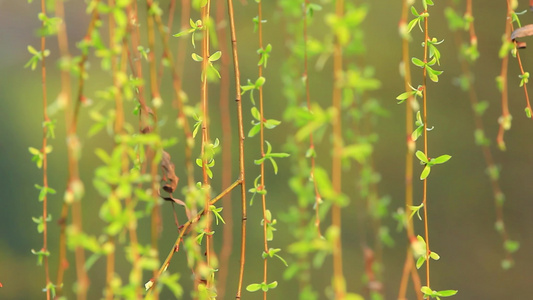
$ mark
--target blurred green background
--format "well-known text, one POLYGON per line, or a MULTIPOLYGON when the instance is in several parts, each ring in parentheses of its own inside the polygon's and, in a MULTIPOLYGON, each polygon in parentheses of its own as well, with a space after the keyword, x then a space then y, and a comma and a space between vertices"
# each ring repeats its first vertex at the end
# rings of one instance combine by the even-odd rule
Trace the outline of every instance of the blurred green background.
MULTIPOLYGON (((444 1, 435 1, 437 6, 431 9, 430 34, 445 41, 441 46, 441 68, 444 72, 438 84, 429 83, 429 126, 436 126, 429 136, 429 153, 453 155, 453 159, 432 174, 429 181, 429 220, 431 247, 440 254, 441 260, 432 264, 432 287, 436 289, 458 289, 457 299, 526 299, 530 293, 533 271, 533 262, 529 256, 533 251, 533 198, 533 124, 524 114, 525 100, 523 89, 519 87, 519 70, 515 58, 509 61, 509 96, 511 113, 514 117, 512 129, 506 133, 507 152, 501 152, 494 146, 501 109, 495 78, 500 73, 501 61, 498 54, 505 25, 506 1, 474 1, 474 14, 481 56, 474 66, 476 89, 480 99, 491 103, 484 117, 486 133, 492 142, 491 148, 501 171, 500 183, 506 196, 505 219, 510 238, 521 243, 520 249, 515 255, 515 267, 504 272, 500 265, 504 252, 500 237, 494 229, 495 215, 494 202, 481 151, 474 143, 474 123, 468 97, 453 82, 461 73, 455 46, 443 14, 444 1)), ((36 266, 36 258, 30 250, 39 250, 43 241, 30 217, 43 213, 34 184, 42 184, 42 171, 36 168, 27 149, 31 146, 39 148, 42 136, 41 72, 22 67, 30 57, 26 49, 29 44, 38 49, 39 40, 35 32, 40 26, 37 16, 41 4, 18 0, 0 0, 0 129, 0 283, 0 299, 42 299, 44 283, 44 269, 36 266)), ((403 206, 405 141, 404 126, 405 106, 396 104, 395 97, 403 91, 403 81, 398 72, 401 55, 401 41, 397 31, 402 1, 370 1, 369 15, 364 23, 367 53, 363 62, 375 67, 376 76, 382 83, 381 89, 373 95, 390 114, 378 123, 379 141, 374 152, 376 168, 381 174, 380 194, 392 197, 391 211, 403 206)), ((104 133, 87 138, 90 121, 87 108, 82 107, 79 134, 84 146, 80 169, 87 193, 84 202, 84 227, 90 234, 99 234, 102 225, 97 215, 102 199, 95 194, 91 182, 95 166, 101 165, 94 153, 95 146, 110 149, 113 141, 104 133)), ((50 212, 54 218, 50 225, 51 275, 55 278, 57 258, 58 219, 66 180, 64 116, 60 113, 53 117, 59 120, 58 137, 51 142, 55 150, 49 157, 50 186, 59 192, 50 197, 50 212)), ((358 234, 355 205, 343 209, 344 270, 350 292, 363 292, 362 276, 363 264, 361 238, 358 234)), ((247 5, 237 0, 235 4, 243 81, 256 78, 256 58, 257 40, 251 21, 256 15, 256 4, 251 0, 247 5)), ((277 1, 265 1, 265 42, 272 44, 274 51, 265 74, 269 85, 282 87, 279 74, 286 50, 277 1)), ((384 271, 385 299, 396 299, 405 255, 406 233, 391 230, 397 245, 384 251, 384 271)), ((256 205, 250 208, 247 263, 244 285, 260 281, 262 272, 260 216, 262 208, 256 205)), ((296 198, 287 186, 289 166, 287 161, 280 161, 280 173, 267 178, 269 189, 268 206, 276 216, 296 198)), ((66 1, 66 17, 71 52, 77 56, 75 44, 84 36, 89 19, 83 1, 66 1)), ((323 70, 310 74, 314 101, 326 107, 331 96, 331 59, 323 70)), ((282 280, 283 265, 272 261, 268 277, 281 283, 268 294, 273 299, 297 299, 296 283, 282 280)), ((48 61, 48 97, 52 102, 58 94, 59 76, 56 63, 58 54, 56 38, 48 38, 47 44, 52 53, 48 61)), ((110 76, 101 71, 97 60, 93 59, 87 94, 98 105, 95 91, 105 86, 110 76)), ((271 88, 266 91, 267 111, 272 118, 280 119, 286 102, 279 88, 271 88)), ((227 292, 228 298, 235 294, 238 263, 239 222, 235 222, 234 248, 227 292)), ((192 61, 186 65, 185 89, 191 99, 198 97, 199 68, 192 61)), ((170 211, 164 211, 165 230, 160 243, 161 258, 168 253, 176 236, 170 211)), ((90 272, 92 282, 90 299, 98 299, 104 284, 104 263, 101 259, 90 272)), ((327 257, 323 270, 315 270, 311 278, 317 290, 321 291, 330 284, 331 257, 327 257)), ((259 172, 251 158, 258 155, 258 139, 248 139, 248 186, 259 172)), ((333 5, 324 3, 324 11, 316 12, 312 36, 320 37, 329 33, 322 21, 333 5)), ((165 107, 167 123, 161 132, 164 137, 179 136, 174 121, 175 113, 168 100, 165 107)), ((277 234, 272 246, 284 249, 292 242, 285 224, 279 222, 277 234)), ((284 125, 266 138, 279 149, 286 139, 284 125)), ((533 52, 527 48, 520 51, 525 71, 533 69, 533 52)), ((411 56, 421 56, 420 31, 414 29, 411 56)), ((183 157, 182 143, 170 150, 178 169, 183 157)), ((212 137, 220 136, 219 117, 212 113, 212 137)), ((415 204, 421 201, 422 183, 415 181, 415 204)), ((523 25, 533 23, 533 14, 528 12, 520 17, 523 25)), ((66 283, 72 283, 75 268, 71 258, 66 283)), ((345 177, 343 184, 347 194, 354 190, 354 183, 345 177)), ((244 292, 243 299, 258 299, 263 295, 244 292)), ((184 265, 183 255, 179 255, 170 267, 184 265)), ((318 162, 328 170, 329 152, 318 162)), ((413 81, 420 80, 421 70, 413 68, 413 81)), ((244 110, 248 119, 250 104, 244 96, 244 110)), ((528 10, 527 1, 521 1, 517 11, 528 10)), ((170 99, 171 91, 168 83, 162 97, 170 99)), ((393 229, 397 224, 390 218, 385 222, 393 229)), ((234 217, 241 213, 237 205, 232 208, 234 217)), ((422 232, 421 222, 415 222, 418 234, 422 232)), ((181 280, 190 287, 188 275, 181 280)), ((172 33, 178 32, 176 19, 172 33)), ((167 1, 161 1, 161 7, 167 8, 167 1)), ((220 183, 214 183, 215 189, 220 190, 220 183)), ((183 170, 177 170, 183 181, 183 170)), ((422 170, 415 167, 415 176, 422 170)), ((214 174, 221 170, 218 164, 214 174)), ((283 256, 291 261, 289 254, 283 256)))

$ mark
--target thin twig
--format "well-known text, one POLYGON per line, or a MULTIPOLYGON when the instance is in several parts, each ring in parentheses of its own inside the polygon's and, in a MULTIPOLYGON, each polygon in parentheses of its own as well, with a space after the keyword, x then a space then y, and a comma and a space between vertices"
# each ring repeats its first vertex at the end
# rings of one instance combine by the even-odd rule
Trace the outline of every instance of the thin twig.
POLYGON ((238 284, 238 287, 236 295, 236 299, 241 299, 241 295, 244 272, 246 248, 246 234, 247 212, 245 177, 244 143, 244 132, 242 106, 241 96, 240 73, 235 25, 234 13, 232 0, 227 0, 232 46, 232 52, 235 77, 235 88, 238 119, 239 145, 239 182, 241 186, 241 206, 242 210, 241 225, 241 243, 240 264, 238 284))
MULTIPOLYGON (((220 96, 219 105, 221 118, 222 136, 222 172, 221 187, 227 186, 231 183, 232 173, 232 128, 230 120, 229 103, 229 90, 230 86, 229 77, 229 61, 230 57, 228 53, 226 26, 224 26, 225 16, 225 6, 223 1, 217 1, 216 23, 219 46, 222 53, 220 75, 221 73, 220 86, 220 96)), ((233 247, 233 220, 231 194, 230 192, 223 199, 224 214, 225 224, 223 228, 223 243, 220 255, 220 260, 217 289, 218 298, 222 300, 225 298, 226 285, 231 254, 233 247)))
MULTIPOLYGON (((42 222, 43 226, 43 244, 41 252, 46 254, 43 257, 44 263, 46 294, 47 300, 50 300, 51 294, 50 286, 51 284, 49 272, 49 262, 47 253, 48 251, 48 228, 47 224, 48 214, 48 198, 45 192, 42 202, 43 202, 42 222)), ((43 111, 43 116, 44 122, 50 122, 47 109, 47 93, 46 70, 46 60, 44 55, 46 48, 46 39, 45 35, 41 35, 41 52, 42 56, 41 65, 42 87, 43 99, 42 97, 43 111)), ((48 185, 47 168, 48 164, 47 155, 47 142, 48 130, 47 126, 43 126, 42 153, 43 184, 43 189, 47 189, 48 185)), ((41 0, 41 8, 42 14, 46 15, 46 9, 45 0, 41 0)), ((43 27, 46 26, 43 20, 43 27)))
MULTIPOLYGON (((430 288, 430 257, 429 234, 428 219, 427 192, 427 177, 423 181, 423 198, 424 220, 425 237, 426 249, 426 286, 430 288)), ((423 105, 424 147, 424 152, 427 158, 429 156, 428 150, 427 127, 427 70, 424 66, 423 71, 423 105)), ((424 20, 424 63, 428 63, 428 43, 429 39, 428 26, 428 16, 424 20)))

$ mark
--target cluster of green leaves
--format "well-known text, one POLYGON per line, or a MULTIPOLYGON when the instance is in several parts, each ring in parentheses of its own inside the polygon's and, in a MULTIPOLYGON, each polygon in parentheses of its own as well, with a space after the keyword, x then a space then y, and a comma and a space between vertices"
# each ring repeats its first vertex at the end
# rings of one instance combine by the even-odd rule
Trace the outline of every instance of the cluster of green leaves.
MULTIPOLYGON (((281 121, 274 119, 270 119, 262 121, 260 113, 256 106, 251 107, 251 113, 254 120, 252 120, 252 127, 248 133, 248 137, 252 137, 256 135, 260 132, 261 126, 262 123, 264 127, 268 129, 272 129, 281 124, 281 121)), ((277 174, 277 169, 276 172, 277 174)))
MULTIPOLYGON (((200 33, 205 30, 210 28, 209 24, 203 24, 202 20, 192 21, 194 20, 190 19, 189 24, 190 24, 190 28, 173 35, 175 37, 181 37, 190 34, 191 36, 191 43, 194 49, 196 45, 195 41, 197 37, 196 33, 200 33)), ((209 57, 205 58, 193 52, 191 55, 192 59, 197 62, 201 62, 207 59, 209 68, 208 77, 209 79, 213 78, 212 74, 216 75, 219 79, 221 76, 219 72, 213 63, 219 60, 222 55, 221 51, 217 51, 214 53, 209 55, 209 57)), ((202 81, 204 77, 204 74, 202 71, 201 75, 202 81)), ((200 6, 203 7, 205 4, 200 6)))
POLYGON ((191 34, 191 43, 195 49, 196 46, 195 41, 195 35, 196 33, 201 31, 204 27, 202 21, 202 20, 193 21, 191 18, 189 22, 190 24, 190 29, 185 30, 173 35, 175 37, 180 37, 186 35, 191 34))
POLYGON ((32 56, 28 62, 26 63, 24 67, 31 67, 31 70, 35 70, 35 67, 36 69, 38 63, 43 60, 43 58, 48 56, 50 55, 50 51, 49 50, 41 51, 37 51, 34 47, 30 46, 27 47, 29 53, 33 55, 32 56))
POLYGON ((454 296, 459 291, 455 290, 446 290, 438 291, 432 290, 428 287, 427 286, 423 286, 421 289, 421 290, 425 296, 426 297, 437 298, 435 299, 440 300, 440 297, 445 297, 454 296))
POLYGON ((215 165, 215 161, 214 157, 217 152, 218 152, 218 148, 220 144, 220 143, 218 139, 219 138, 215 139, 214 143, 209 143, 205 146, 203 158, 197 158, 196 160, 196 164, 200 167, 202 168, 205 162, 206 166, 205 164, 206 171, 210 179, 214 178, 213 177, 213 174, 211 168, 215 165))
POLYGON ((423 180, 427 178, 428 177, 431 170, 431 167, 438 164, 442 164, 448 161, 451 157, 450 155, 442 155, 436 158, 432 158, 428 159, 424 153, 423 151, 418 150, 415 154, 420 161, 421 164, 425 166, 420 176, 420 179, 423 180))
POLYGON ((267 149, 263 156, 259 159, 254 160, 255 165, 259 165, 264 164, 265 160, 269 160, 271 163, 273 167, 274 173, 277 174, 278 170, 278 166, 275 160, 275 158, 285 158, 291 156, 287 153, 273 153, 271 144, 267 141, 265 141, 266 145, 267 145, 267 149))

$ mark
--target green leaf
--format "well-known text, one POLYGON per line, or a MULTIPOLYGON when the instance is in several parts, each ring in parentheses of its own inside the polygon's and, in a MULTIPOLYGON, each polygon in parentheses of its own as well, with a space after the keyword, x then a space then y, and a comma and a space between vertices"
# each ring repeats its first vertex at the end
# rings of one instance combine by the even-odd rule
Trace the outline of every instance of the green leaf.
POLYGON ((191 55, 193 60, 197 61, 195 62, 199 62, 203 61, 203 58, 197 54, 196 53, 192 53, 191 55))
POLYGON ((424 67, 426 64, 421 60, 415 57, 412 58, 412 63, 417 66, 420 67, 424 67))
POLYGON ((429 176, 431 168, 430 166, 426 165, 422 172, 420 176, 420 180, 424 180, 425 179, 429 176))
POLYGON ((208 69, 215 73, 215 74, 220 80, 221 76, 219 72, 214 65, 210 62, 209 67, 210 65, 210 69, 208 69))
POLYGON ((253 284, 249 284, 246 288, 246 290, 250 292, 254 292, 260 290, 262 288, 262 284, 254 283, 253 284))
POLYGON ((436 158, 430 160, 432 161, 430 161, 433 165, 436 164, 442 164, 448 161, 451 157, 450 155, 442 155, 436 158))
POLYGON ((263 86, 266 81, 266 78, 261 76, 262 77, 259 77, 256 81, 254 85, 256 89, 259 89, 259 87, 263 86))
POLYGON ((405 92, 396 97, 397 100, 400 100, 397 103, 399 104, 404 102, 407 99, 412 96, 416 94, 416 91, 408 91, 410 92, 405 92))
POLYGON ((256 135, 256 134, 260 132, 260 126, 261 125, 257 124, 253 126, 250 130, 248 134, 248 137, 252 137, 256 135))
POLYGON ((411 12, 414 16, 418 17, 419 15, 415 7, 413 6, 411 6, 411 12))
POLYGON ((254 106, 252 106, 251 111, 252 116, 253 116, 256 120, 261 121, 261 116, 259 110, 254 106))
POLYGON ((519 74, 519 78, 521 78, 520 87, 524 86, 523 85, 528 83, 529 75, 530 75, 529 72, 524 72, 524 74, 520 75, 519 74))
POLYGON ((486 101, 482 101, 478 103, 477 102, 474 108, 475 111, 478 116, 479 116, 483 115, 486 110, 489 106, 489 103, 486 101))
POLYGON ((359 162, 360 163, 364 163, 365 160, 372 154, 373 148, 371 144, 369 143, 361 143, 359 144, 348 145, 342 149, 342 156, 345 157, 351 158, 359 162))
POLYGON ((320 5, 312 3, 309 3, 307 6, 307 13, 312 17, 315 11, 319 11, 323 9, 322 8, 320 5))
POLYGON ((418 206, 409 206, 409 207, 412 211, 409 218, 412 218, 415 213, 416 213, 419 219, 422 220, 422 219, 420 215, 420 209, 422 208, 424 204, 423 203, 418 206))
POLYGON ((417 259, 416 266, 417 269, 421 269, 420 268, 424 263, 426 259, 424 255, 421 256, 417 259))
POLYGON ((278 258, 278 259, 282 261, 283 264, 287 267, 288 267, 288 264, 285 259, 284 259, 279 255, 275 254, 274 256, 278 258))
POLYGON ((456 294, 457 294, 458 290, 444 290, 442 291, 438 291, 437 294, 442 297, 447 297, 452 296, 456 294))
POLYGON ((440 256, 435 252, 431 252, 430 254, 430 258, 432 258, 434 260, 439 260, 440 258, 440 256))
POLYGON ((273 289, 277 287, 278 283, 279 282, 275 281, 271 283, 270 283, 267 285, 269 289, 273 289))
POLYGON ((281 121, 273 119, 269 119, 268 121, 267 119, 265 123, 264 121, 264 126, 268 129, 272 129, 276 127, 280 124, 281 124, 281 121))
POLYGON ((426 63, 425 67, 427 71, 427 73, 430 79, 434 82, 438 82, 438 76, 442 74, 444 72, 442 71, 438 71, 433 69, 428 65, 426 63))
POLYGON ((424 152, 420 151, 421 150, 417 150, 415 154, 418 159, 422 162, 426 164, 429 162, 424 152))
POLYGON ((202 159, 198 158, 195 160, 195 161, 198 166, 201 167, 202 167, 203 163, 202 159))
POLYGON ((29 147, 29 152, 33 155, 39 155, 41 154, 40 150, 37 149, 33 147, 29 147))
POLYGON ((214 53, 210 56, 209 57, 209 61, 212 62, 219 60, 222 54, 221 51, 218 51, 214 53))
POLYGON ((414 141, 416 141, 422 134, 424 129, 423 125, 421 125, 415 129, 411 135, 411 139, 414 141))
POLYGON ((511 259, 504 259, 503 261, 502 259, 501 265, 502 269, 507 270, 513 267, 514 263, 515 262, 511 259))
POLYGON ((516 241, 511 240, 507 240, 506 242, 505 240, 504 246, 505 250, 511 253, 512 253, 516 252, 519 248, 520 247, 520 243, 516 241))
POLYGON ((271 158, 269 158, 270 161, 273 167, 274 172, 277 176, 278 170, 278 166, 275 160, 271 158))
MULTIPOLYGON (((408 32, 411 32, 414 27, 418 24, 420 23, 420 19, 416 18, 412 20, 408 23, 408 32)), ((412 9, 414 9, 413 6, 412 9)), ((421 27, 420 28, 422 31, 421 27)))
POLYGON ((290 156, 290 154, 286 153, 271 153, 267 156, 272 157, 281 158, 285 158, 290 156))

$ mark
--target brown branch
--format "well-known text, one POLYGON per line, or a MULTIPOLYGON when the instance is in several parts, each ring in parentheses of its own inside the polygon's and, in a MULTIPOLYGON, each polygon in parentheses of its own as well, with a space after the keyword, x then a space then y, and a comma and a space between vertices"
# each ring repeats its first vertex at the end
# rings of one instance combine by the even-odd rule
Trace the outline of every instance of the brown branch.
MULTIPOLYGON (((157 290, 153 288, 158 279, 167 269, 174 254, 179 251, 179 245, 182 241, 184 236, 190 231, 190 226, 193 224, 198 222, 202 217, 202 216, 206 215, 206 211, 202 210, 197 214, 180 227, 180 232, 173 246, 164 262, 161 266, 158 271, 155 272, 154 277, 150 279, 149 284, 146 284, 148 292, 145 297, 145 299, 152 299, 151 296, 152 291, 157 290)), ((241 184, 241 180, 238 179, 231 184, 231 185, 218 195, 209 201, 209 205, 214 205, 236 187, 241 184)))
POLYGON ((241 186, 241 206, 242 210, 241 227, 241 243, 240 264, 238 284, 238 287, 236 295, 236 299, 241 299, 241 295, 244 272, 246 248, 246 234, 247 212, 245 177, 244 144, 244 138, 245 140, 244 132, 241 93, 239 60, 238 59, 237 41, 233 5, 233 0, 227 0, 228 6, 228 11, 230 26, 232 50, 235 78, 235 88, 238 119, 239 145, 239 173, 240 173, 238 181, 241 186))

